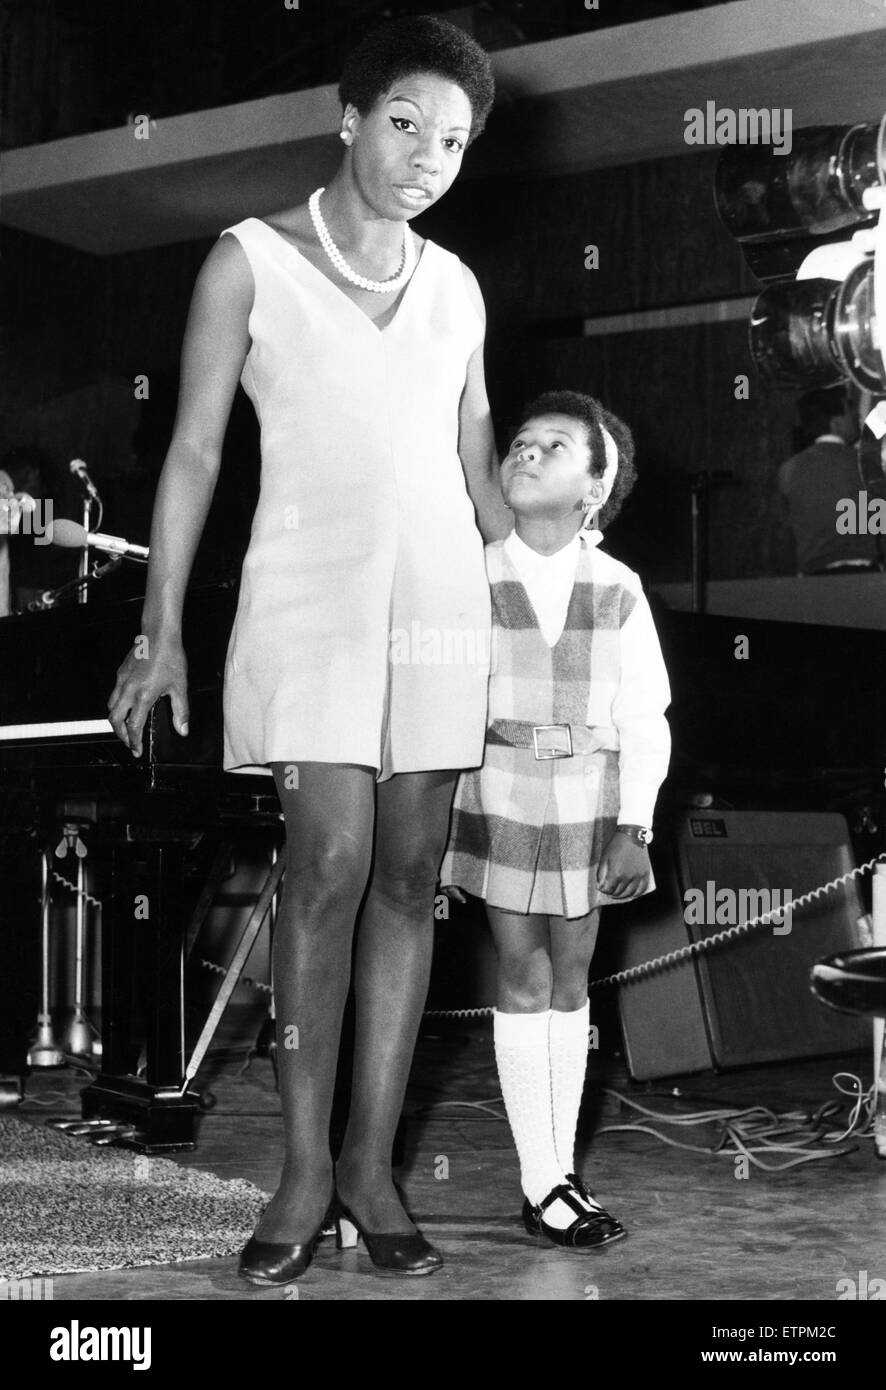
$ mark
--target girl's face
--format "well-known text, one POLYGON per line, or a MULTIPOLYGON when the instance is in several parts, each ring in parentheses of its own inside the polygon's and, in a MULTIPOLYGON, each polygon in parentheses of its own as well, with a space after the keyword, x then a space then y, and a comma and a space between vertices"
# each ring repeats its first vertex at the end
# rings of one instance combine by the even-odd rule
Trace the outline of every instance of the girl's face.
POLYGON ((528 420, 514 438, 501 465, 501 488, 505 500, 514 512, 525 517, 559 519, 576 512, 584 500, 593 500, 593 492, 600 482, 589 474, 590 458, 589 442, 584 424, 570 416, 551 414, 528 420))
POLYGON ((364 116, 349 104, 343 116, 343 128, 351 134, 352 169, 360 194, 379 216, 392 220, 406 221, 430 207, 448 190, 458 173, 470 132, 472 114, 469 100, 461 88, 446 79, 430 74, 416 74, 397 81, 364 116))

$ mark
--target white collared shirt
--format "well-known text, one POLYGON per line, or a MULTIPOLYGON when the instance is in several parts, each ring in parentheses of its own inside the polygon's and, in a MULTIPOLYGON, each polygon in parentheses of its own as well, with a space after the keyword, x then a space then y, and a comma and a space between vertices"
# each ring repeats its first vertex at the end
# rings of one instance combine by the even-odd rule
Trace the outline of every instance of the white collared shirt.
MULTIPOLYGON (((563 632, 576 573, 581 544, 578 532, 562 549, 551 555, 540 554, 523 542, 514 529, 504 542, 504 548, 518 573, 532 605, 543 637, 549 646, 553 647, 563 632)), ((584 532, 586 540, 592 544, 598 544, 602 537, 601 531, 584 532)))

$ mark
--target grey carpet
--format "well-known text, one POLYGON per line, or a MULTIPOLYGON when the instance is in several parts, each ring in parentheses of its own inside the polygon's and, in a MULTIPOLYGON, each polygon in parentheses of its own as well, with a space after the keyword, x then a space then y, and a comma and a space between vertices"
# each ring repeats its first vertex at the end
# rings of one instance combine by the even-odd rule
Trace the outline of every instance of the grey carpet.
POLYGON ((15 1117, 0 1116, 0 1278, 16 1279, 179 1262, 234 1254, 242 1248, 269 1197, 244 1179, 226 1180, 172 1161, 113 1148, 95 1149, 83 1140, 15 1117))

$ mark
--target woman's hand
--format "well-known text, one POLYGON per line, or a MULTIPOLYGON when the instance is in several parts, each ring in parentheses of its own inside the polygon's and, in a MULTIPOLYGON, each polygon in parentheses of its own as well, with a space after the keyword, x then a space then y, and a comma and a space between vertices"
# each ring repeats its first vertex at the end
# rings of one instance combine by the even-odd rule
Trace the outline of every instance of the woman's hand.
POLYGON ((597 885, 601 892, 613 897, 627 900, 644 892, 648 886, 651 875, 651 867, 647 848, 639 844, 629 836, 616 831, 607 844, 598 867, 597 885))
POLYGON ((110 721, 117 735, 136 757, 141 755, 144 724, 154 704, 166 694, 170 697, 175 731, 184 737, 188 732, 187 663, 181 640, 175 638, 150 639, 146 636, 140 636, 118 670, 117 681, 108 703, 110 721))

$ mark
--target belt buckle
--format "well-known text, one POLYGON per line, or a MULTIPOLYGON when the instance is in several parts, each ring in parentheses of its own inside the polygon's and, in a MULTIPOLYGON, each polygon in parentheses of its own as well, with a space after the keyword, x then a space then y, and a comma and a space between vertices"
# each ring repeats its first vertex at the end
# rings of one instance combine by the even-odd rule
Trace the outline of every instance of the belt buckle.
POLYGON ((534 755, 536 760, 548 760, 569 757, 573 756, 571 729, 570 724, 550 724, 552 725, 533 726, 533 737, 534 755), (555 735, 549 739, 547 747, 539 747, 539 735, 555 735))

